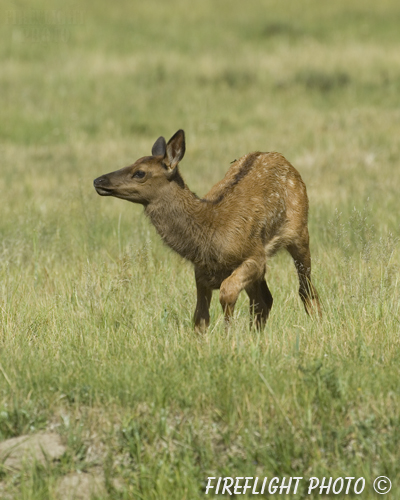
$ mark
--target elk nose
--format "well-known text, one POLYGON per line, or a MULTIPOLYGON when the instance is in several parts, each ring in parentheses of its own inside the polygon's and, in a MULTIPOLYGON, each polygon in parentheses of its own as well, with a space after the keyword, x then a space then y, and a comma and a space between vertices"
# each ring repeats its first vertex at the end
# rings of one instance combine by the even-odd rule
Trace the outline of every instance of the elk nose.
POLYGON ((103 184, 104 184, 106 180, 105 176, 103 176, 96 178, 93 182, 93 183, 95 187, 99 187, 103 184))

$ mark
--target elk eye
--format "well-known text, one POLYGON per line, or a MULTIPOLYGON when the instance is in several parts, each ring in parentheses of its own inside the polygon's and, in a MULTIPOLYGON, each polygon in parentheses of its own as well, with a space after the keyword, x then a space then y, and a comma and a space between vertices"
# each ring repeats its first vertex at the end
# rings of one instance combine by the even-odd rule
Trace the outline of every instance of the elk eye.
POLYGON ((145 172, 140 170, 137 170, 133 175, 132 177, 134 178, 138 178, 140 179, 144 177, 145 176, 145 172))

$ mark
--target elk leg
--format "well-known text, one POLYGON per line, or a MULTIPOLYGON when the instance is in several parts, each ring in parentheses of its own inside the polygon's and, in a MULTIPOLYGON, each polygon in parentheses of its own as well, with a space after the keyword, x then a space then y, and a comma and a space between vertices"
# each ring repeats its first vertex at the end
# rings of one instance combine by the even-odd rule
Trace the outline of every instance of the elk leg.
POLYGON ((235 305, 240 292, 248 287, 257 281, 260 281, 264 274, 265 266, 264 261, 266 256, 262 255, 262 264, 253 259, 249 259, 245 261, 226 279, 222 283, 220 289, 220 301, 224 314, 226 323, 228 324, 233 314, 235 305))
POLYGON ((322 316, 320 303, 317 292, 311 281, 311 259, 309 245, 309 237, 307 227, 304 232, 301 240, 287 247, 287 248, 293 259, 298 274, 300 287, 299 290, 299 294, 306 310, 307 314, 312 315, 316 315, 322 316))
POLYGON ((200 283, 197 274, 196 276, 197 298, 196 308, 194 315, 194 319, 195 331, 198 333, 205 333, 209 325, 210 320, 209 309, 211 301, 212 291, 211 289, 206 287, 200 283))
POLYGON ((250 306, 251 326, 253 326, 259 330, 264 327, 273 303, 273 298, 264 277, 261 280, 251 284, 245 289, 250 299, 250 306))

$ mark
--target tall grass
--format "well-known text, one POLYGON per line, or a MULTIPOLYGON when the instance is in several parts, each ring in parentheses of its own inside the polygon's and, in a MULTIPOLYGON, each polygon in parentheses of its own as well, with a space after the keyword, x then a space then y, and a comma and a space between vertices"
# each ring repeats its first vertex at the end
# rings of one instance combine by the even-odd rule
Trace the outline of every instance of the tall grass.
MULTIPOLYGON (((3 490, 13 498, 56 498, 56 480, 69 472, 101 466, 106 478, 107 498, 180 499, 203 498, 207 476, 365 476, 364 498, 374 498, 373 478, 385 474, 393 481, 392 498, 399 493, 399 277, 398 168, 400 126, 398 105, 399 77, 399 4, 393 1, 290 4, 274 2, 138 2, 67 4, 58 10, 61 22, 52 24, 51 17, 36 19, 34 12, 52 13, 53 5, 46 1, 7 5, 0 54, 1 160, 0 275, 0 439, 49 428, 61 433, 69 451, 61 462, 12 474, 3 467, 0 478, 3 490), (310 201, 310 228, 314 279, 323 303, 324 316, 319 322, 308 319, 300 302, 295 271, 289 256, 281 253, 268 264, 268 279, 275 303, 265 331, 250 331, 246 296, 240 298, 233 327, 226 333, 216 292, 211 306, 211 330, 201 338, 192 332, 195 290, 192 267, 164 247, 139 208, 119 200, 98 198, 92 187, 92 179, 150 153, 153 142, 161 134, 170 137, 179 128, 186 129, 188 150, 180 168, 189 186, 201 196, 224 174, 231 160, 253 150, 280 151, 294 164, 307 184, 310 201)), ((307 496, 303 489, 294 498, 307 496)))

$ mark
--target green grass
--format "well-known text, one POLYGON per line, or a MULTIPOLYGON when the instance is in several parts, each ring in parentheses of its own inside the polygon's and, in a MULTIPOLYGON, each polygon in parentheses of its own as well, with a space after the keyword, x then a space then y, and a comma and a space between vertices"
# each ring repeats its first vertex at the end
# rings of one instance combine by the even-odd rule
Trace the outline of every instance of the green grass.
MULTIPOLYGON (((400 124, 399 3, 395 1, 278 2, 268 1, 137 2, 66 4, 57 8, 61 22, 51 22, 54 5, 46 0, 32 4, 5 2, 0 51, 0 155, 1 159, 0 278, 0 440, 50 427, 61 433, 69 451, 61 462, 12 473, 0 469, 0 481, 12 499, 56 499, 56 480, 66 472, 103 467, 109 499, 203 499, 207 476, 366 477, 366 488, 361 498, 376 498, 372 485, 375 476, 386 475, 393 481, 391 499, 399 495, 400 356, 398 174, 400 124), (211 306, 211 330, 202 338, 191 330, 196 290, 192 268, 164 246, 138 206, 96 195, 91 180, 149 153, 158 135, 171 136, 179 127, 186 130, 187 152, 180 169, 190 187, 201 196, 224 175, 231 161, 253 150, 280 151, 299 170, 308 188, 314 279, 325 309, 321 322, 308 319, 300 302, 294 266, 285 253, 269 262, 268 277, 275 305, 264 332, 249 331, 247 297, 240 297, 234 324, 226 333, 216 292, 211 306), (114 489, 114 478, 121 480, 124 488, 114 489)), ((292 498, 311 497, 303 489, 292 498)))

